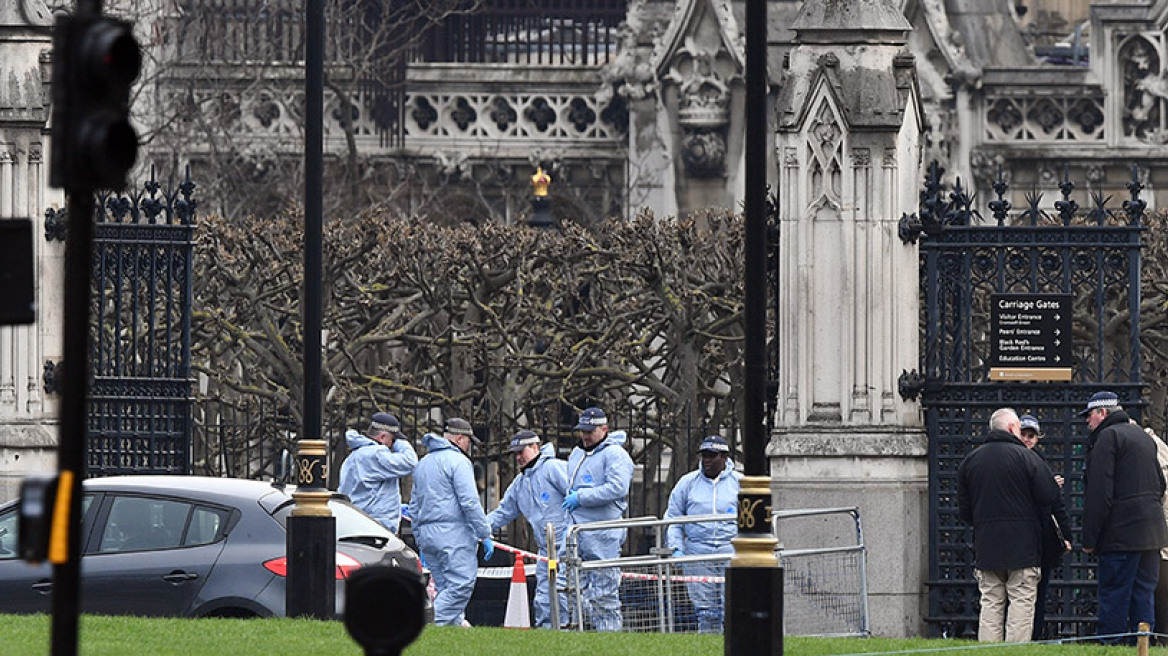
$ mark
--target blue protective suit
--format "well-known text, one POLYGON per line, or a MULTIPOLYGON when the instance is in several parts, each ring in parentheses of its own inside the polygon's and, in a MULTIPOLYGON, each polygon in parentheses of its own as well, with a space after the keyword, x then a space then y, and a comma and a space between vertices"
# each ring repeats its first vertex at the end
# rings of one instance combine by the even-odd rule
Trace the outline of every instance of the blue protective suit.
MULTIPOLYGON (((623 432, 611 432, 589 451, 579 444, 573 449, 568 460, 569 492, 576 491, 580 507, 567 513, 568 525, 617 519, 621 518, 627 507, 627 499, 634 470, 633 460, 623 447, 626 437, 623 432)), ((582 571, 579 578, 586 617, 596 631, 619 631, 623 622, 619 597, 620 577, 619 567, 582 571)), ((627 533, 625 529, 579 532, 579 553, 583 560, 604 560, 618 558, 627 533)))
MULTIPOLYGON (((567 489, 567 463, 556 458, 554 447, 546 442, 540 449, 540 455, 529 463, 509 485, 498 507, 489 514, 487 518, 492 530, 497 530, 523 515, 531 525, 540 555, 548 556, 548 549, 545 525, 550 522, 555 526, 554 534, 558 555, 563 553, 566 514, 562 506, 567 489)), ((537 627, 551 628, 548 570, 548 563, 540 561, 536 568, 537 586, 534 601, 534 618, 537 627)), ((557 581, 560 623, 565 624, 569 618, 565 581, 561 574, 557 581)))
POLYGON ((350 453, 341 465, 338 491, 348 496, 353 503, 395 534, 398 533, 401 517, 400 479, 411 474, 418 462, 415 450, 407 440, 399 438, 394 440, 392 447, 387 447, 351 429, 345 433, 350 453))
POLYGON ((440 435, 427 434, 422 441, 428 452, 415 467, 412 497, 410 506, 414 536, 429 568, 438 594, 434 601, 435 624, 458 626, 463 622, 466 606, 472 595, 478 571, 477 542, 490 538, 491 530, 480 503, 471 461, 459 448, 440 435))
MULTIPOLYGON (((736 513, 741 475, 729 464, 714 480, 705 476, 700 468, 683 476, 672 490, 664 519, 695 515, 736 513)), ((667 546, 674 552, 679 550, 688 555, 733 553, 731 539, 737 535, 737 521, 707 522, 671 525, 667 530, 667 546)), ((707 633, 722 633, 724 618, 724 582, 687 581, 686 586, 697 617, 699 631, 707 633)), ((693 563, 682 566, 686 577, 724 577, 725 563, 693 563)))

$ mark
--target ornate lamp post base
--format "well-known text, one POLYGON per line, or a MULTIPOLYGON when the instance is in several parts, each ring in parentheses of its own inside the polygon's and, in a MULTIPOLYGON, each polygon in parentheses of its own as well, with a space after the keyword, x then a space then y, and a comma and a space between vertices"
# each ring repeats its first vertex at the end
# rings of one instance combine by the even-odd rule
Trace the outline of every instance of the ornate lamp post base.
POLYGON ((772 532, 771 479, 767 476, 746 475, 741 478, 739 497, 738 536, 731 541, 736 551, 726 572, 727 594, 724 652, 727 656, 781 656, 783 652, 783 571, 776 556, 777 541, 772 532))

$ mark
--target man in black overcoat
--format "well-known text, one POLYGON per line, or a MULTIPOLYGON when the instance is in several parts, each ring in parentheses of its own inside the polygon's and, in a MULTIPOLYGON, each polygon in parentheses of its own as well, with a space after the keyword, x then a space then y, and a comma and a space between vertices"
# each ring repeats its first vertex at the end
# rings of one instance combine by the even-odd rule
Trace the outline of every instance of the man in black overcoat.
POLYGON ((1029 642, 1031 637, 1042 551, 1042 523, 1059 494, 1058 486, 1046 464, 1020 441, 1020 419, 1014 410, 1002 407, 992 414, 984 443, 965 457, 958 469, 958 502, 962 520, 973 526, 975 559, 974 572, 980 590, 979 641, 1029 642))

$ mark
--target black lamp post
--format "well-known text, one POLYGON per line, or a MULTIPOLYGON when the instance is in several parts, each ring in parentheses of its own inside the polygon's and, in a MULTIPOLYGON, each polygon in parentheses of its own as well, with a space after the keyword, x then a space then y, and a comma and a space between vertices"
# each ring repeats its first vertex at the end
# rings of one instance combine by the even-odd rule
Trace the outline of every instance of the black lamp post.
POLYGON ((323 254, 322 239, 323 207, 323 68, 325 35, 324 0, 306 0, 305 155, 304 336, 304 365, 303 426, 297 446, 296 464, 298 488, 293 494, 295 506, 288 521, 287 547, 288 569, 286 592, 286 614, 291 617, 307 616, 331 620, 335 612, 335 520, 328 506, 326 442, 321 438, 322 420, 322 362, 321 347, 323 254))
POLYGON ((727 571, 727 600, 724 651, 726 656, 774 656, 783 654, 783 571, 774 552, 778 542, 773 535, 771 481, 765 450, 767 440, 766 403, 766 233, 767 109, 766 51, 767 47, 767 0, 747 0, 745 38, 745 207, 744 392, 743 433, 745 474, 741 480, 738 517, 738 536, 732 540, 735 552, 727 571))

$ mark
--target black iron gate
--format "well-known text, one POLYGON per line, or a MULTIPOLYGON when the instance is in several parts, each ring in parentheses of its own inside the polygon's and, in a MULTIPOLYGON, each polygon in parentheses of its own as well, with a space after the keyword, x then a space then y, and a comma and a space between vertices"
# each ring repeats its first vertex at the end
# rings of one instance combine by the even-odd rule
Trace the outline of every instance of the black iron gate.
POLYGON ((1074 183, 1064 180, 1054 214, 1040 210, 1041 194, 1028 193, 1025 210, 1015 216, 1006 197, 1007 185, 1000 180, 994 186, 997 198, 988 204, 993 219, 984 222, 959 184, 947 195, 940 182, 942 171, 935 163, 930 167, 918 217, 902 218, 901 237, 908 242, 919 238, 924 308, 921 372, 902 377, 906 390, 920 393, 929 437, 929 625, 933 635, 976 637, 979 595, 972 571, 972 533, 957 515, 956 474, 959 463, 987 430, 989 417, 999 406, 1038 416, 1046 436, 1040 446, 1049 465, 1066 480, 1062 493, 1075 530, 1071 540, 1077 548, 1054 573, 1046 613, 1048 637, 1088 635, 1094 632, 1095 602, 1094 561, 1078 550, 1087 426, 1076 414, 1090 394, 1103 388, 1116 392, 1135 418, 1140 418, 1141 394, 1139 326, 1141 233, 1145 206, 1135 172, 1121 211, 1110 210, 1102 193, 1092 192, 1085 212, 1074 199, 1074 183), (990 380, 990 296, 997 293, 1070 294, 1074 300, 1071 382, 995 382, 990 380))
POLYGON ((130 196, 108 196, 99 198, 95 229, 93 283, 91 306, 90 388, 87 445, 87 475, 190 473, 190 447, 192 392, 190 347, 193 233, 196 204, 189 175, 174 191, 165 191, 153 180, 144 184, 144 191, 130 196))

